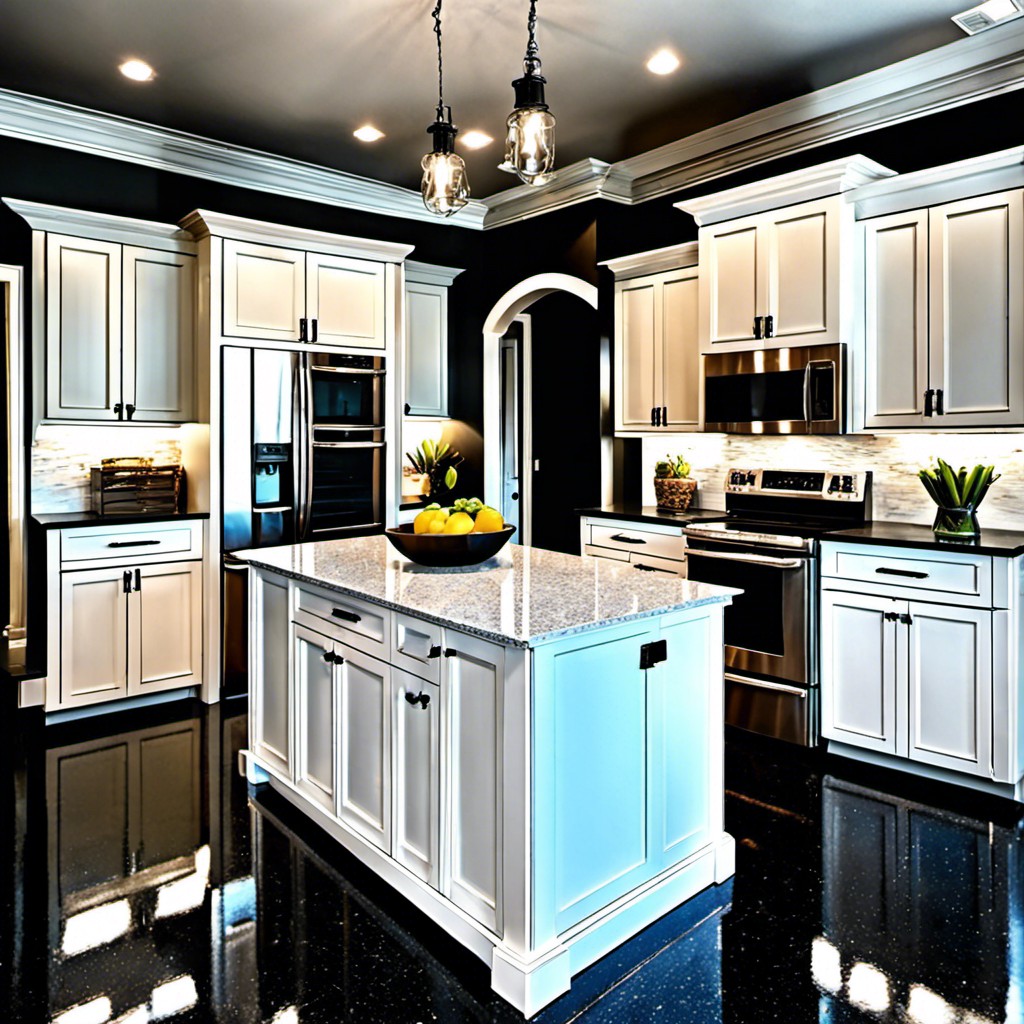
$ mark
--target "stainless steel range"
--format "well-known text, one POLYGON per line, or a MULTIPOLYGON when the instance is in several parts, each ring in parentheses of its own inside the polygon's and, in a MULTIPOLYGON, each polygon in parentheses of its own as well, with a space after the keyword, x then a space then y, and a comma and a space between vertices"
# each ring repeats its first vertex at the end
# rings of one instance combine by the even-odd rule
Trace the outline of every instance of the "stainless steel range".
POLYGON ((717 521, 693 523, 685 527, 689 579, 739 588, 744 591, 725 612, 726 723, 806 746, 817 744, 819 729, 818 671, 818 538, 829 532, 857 525, 871 518, 870 472, 731 469, 726 476, 726 516, 717 521))

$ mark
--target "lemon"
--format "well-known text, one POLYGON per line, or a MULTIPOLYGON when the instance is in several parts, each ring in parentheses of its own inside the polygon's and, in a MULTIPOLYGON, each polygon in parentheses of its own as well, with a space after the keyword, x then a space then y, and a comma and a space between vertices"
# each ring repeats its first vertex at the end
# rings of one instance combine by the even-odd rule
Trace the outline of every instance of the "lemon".
POLYGON ((417 514, 413 522, 414 533, 418 534, 430 532, 430 525, 436 517, 436 510, 424 510, 417 514))
POLYGON ((504 526, 504 522, 502 514, 495 509, 485 505, 477 514, 474 526, 474 532, 497 532, 502 530, 504 526))
POLYGON ((448 518, 443 527, 443 532, 447 534, 467 534, 473 530, 474 526, 474 521, 467 513, 461 512, 457 512, 448 518))
POLYGON ((427 532, 431 534, 437 534, 445 532, 446 520, 436 515, 430 522, 427 532))

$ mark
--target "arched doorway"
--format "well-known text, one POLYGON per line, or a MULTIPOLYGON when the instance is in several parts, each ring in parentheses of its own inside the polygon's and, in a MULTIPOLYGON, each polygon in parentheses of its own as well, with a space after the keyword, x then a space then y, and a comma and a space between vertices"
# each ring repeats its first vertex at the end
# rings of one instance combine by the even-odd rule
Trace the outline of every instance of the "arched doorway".
MULTIPOLYGON (((515 285, 500 298, 485 319, 483 334, 483 368, 484 500, 505 512, 506 494, 503 444, 507 388, 503 370, 506 364, 509 329, 530 319, 526 311, 541 298, 557 293, 578 298, 596 312, 598 304, 598 291, 595 286, 579 278, 564 274, 552 273, 533 276, 515 285)), ((523 453, 523 503, 529 508, 532 475, 531 452, 523 453)), ((543 364, 538 365, 536 356, 530 359, 531 330, 519 332, 519 344, 523 346, 522 359, 526 368, 532 364, 543 373, 543 364)), ((533 540, 529 528, 529 515, 525 515, 527 529, 520 532, 519 542, 530 544, 533 540)), ((524 390, 527 408, 531 389, 527 372, 524 390)), ((599 424, 595 421, 594 429, 599 432, 599 424)))

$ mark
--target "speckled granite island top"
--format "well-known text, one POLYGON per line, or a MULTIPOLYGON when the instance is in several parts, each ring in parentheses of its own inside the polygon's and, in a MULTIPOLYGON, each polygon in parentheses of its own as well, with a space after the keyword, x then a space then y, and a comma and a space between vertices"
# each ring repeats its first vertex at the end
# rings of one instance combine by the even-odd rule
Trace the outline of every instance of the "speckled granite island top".
POLYGON ((509 544, 493 559, 479 565, 455 570, 423 567, 400 556, 383 535, 241 551, 235 556, 257 566, 303 581, 319 585, 506 644, 526 647, 572 633, 701 605, 729 602, 735 590, 667 576, 639 572, 633 567, 603 559, 586 558, 509 544))

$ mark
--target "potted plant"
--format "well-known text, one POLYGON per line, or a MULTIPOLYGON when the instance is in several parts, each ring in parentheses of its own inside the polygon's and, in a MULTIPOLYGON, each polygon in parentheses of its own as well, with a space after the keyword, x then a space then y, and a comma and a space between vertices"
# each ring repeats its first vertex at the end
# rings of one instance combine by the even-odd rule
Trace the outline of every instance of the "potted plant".
POLYGON ((428 439, 423 441, 412 453, 407 452, 406 456, 416 472, 426 476, 429 486, 429 495, 434 501, 444 504, 450 497, 458 479, 457 466, 464 462, 463 457, 446 442, 440 441, 435 442, 428 439))
POLYGON ((935 467, 921 468, 918 475, 929 495, 938 507, 932 530, 937 536, 969 541, 980 534, 976 511, 992 483, 999 479, 1000 474, 994 473, 994 466, 977 465, 969 471, 964 466, 957 472, 941 458, 937 458, 935 467))
POLYGON ((656 498, 656 503, 659 507, 676 511, 686 511, 690 505, 697 487, 697 481, 689 477, 691 467, 682 455, 667 455, 666 460, 657 462, 655 466, 655 477, 654 482, 656 498))

